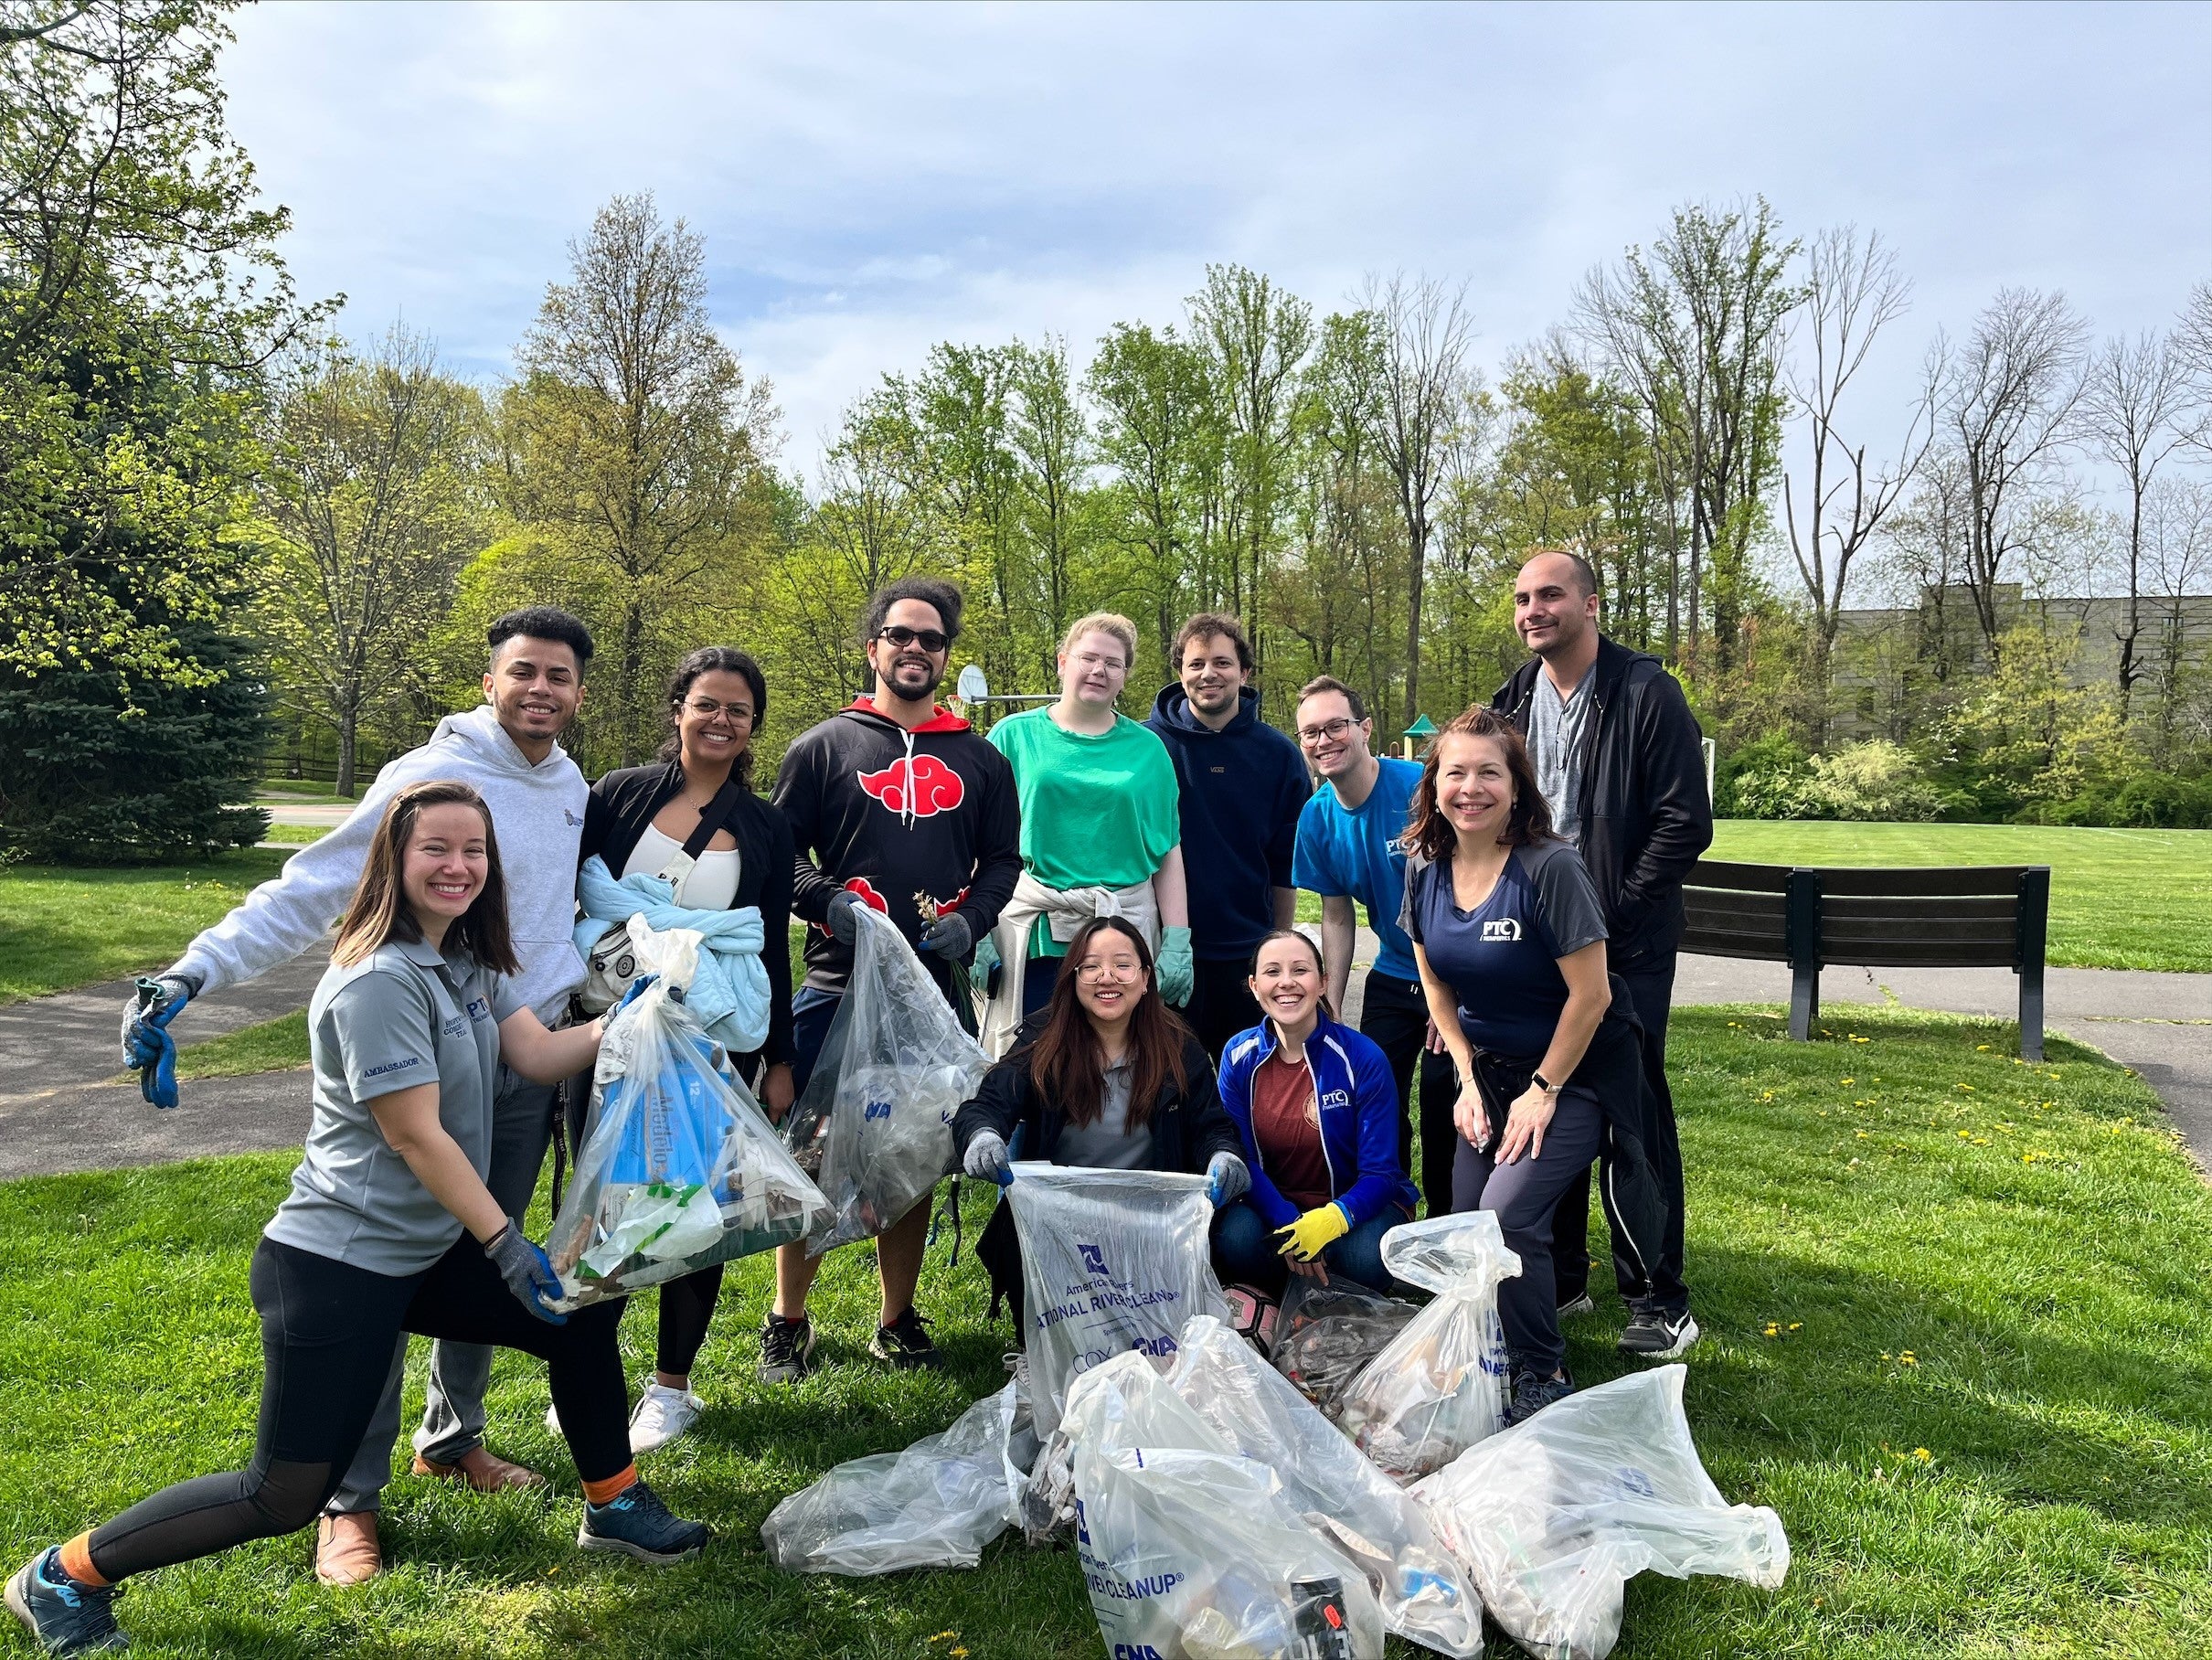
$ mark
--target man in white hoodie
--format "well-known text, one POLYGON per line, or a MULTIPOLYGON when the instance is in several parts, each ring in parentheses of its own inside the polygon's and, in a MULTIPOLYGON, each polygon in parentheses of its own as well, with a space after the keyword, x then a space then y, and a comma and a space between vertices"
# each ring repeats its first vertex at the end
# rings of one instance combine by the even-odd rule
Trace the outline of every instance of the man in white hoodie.
MULTIPOLYGON (((432 779, 458 779, 474 787, 489 803, 506 882, 512 938, 521 968, 515 990, 549 1027, 559 1023, 585 971, 573 944, 575 873, 588 792, 581 771, 557 741, 579 708, 593 640, 582 622, 556 607, 534 607, 503 615, 489 630, 484 706, 442 719, 428 742, 386 765, 343 825, 289 858, 280 877, 259 887, 222 920, 199 934, 175 965, 159 977, 160 995, 144 1009, 133 1000, 124 1010, 125 1058, 137 1065, 192 997, 250 980, 320 944, 353 894, 387 801, 403 785, 432 779)), ((484 1400, 492 1348, 441 1342, 434 1346, 425 1418, 414 1436, 416 1472, 463 1481, 481 1491, 537 1484, 543 1478, 484 1447, 484 1400)), ((375 1516, 399 1432, 405 1338, 401 1339, 384 1399, 355 1463, 318 1526, 317 1574, 330 1583, 354 1583, 380 1570, 375 1516)), ((511 1216, 526 1215, 551 1136, 555 1091, 526 1081, 503 1066, 499 1069, 487 1186, 511 1216)))

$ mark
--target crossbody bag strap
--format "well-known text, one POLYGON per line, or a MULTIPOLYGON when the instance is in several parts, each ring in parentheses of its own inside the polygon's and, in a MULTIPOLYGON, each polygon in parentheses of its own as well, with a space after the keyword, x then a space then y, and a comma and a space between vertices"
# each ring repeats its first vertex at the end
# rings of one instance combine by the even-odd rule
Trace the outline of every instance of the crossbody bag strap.
POLYGON ((745 791, 733 767, 730 776, 701 812, 697 824, 682 846, 682 853, 694 863, 702 856, 715 834, 725 827, 745 791))

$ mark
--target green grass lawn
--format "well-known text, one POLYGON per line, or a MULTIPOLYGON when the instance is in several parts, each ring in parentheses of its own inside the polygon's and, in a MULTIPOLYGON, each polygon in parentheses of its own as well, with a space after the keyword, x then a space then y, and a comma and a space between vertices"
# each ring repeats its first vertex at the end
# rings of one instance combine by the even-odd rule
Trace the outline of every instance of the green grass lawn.
POLYGON ((254 886, 279 873, 285 855, 272 850, 247 848, 180 866, 83 868, 20 864, 0 867, 0 1004, 167 966, 197 931, 219 919, 254 886))
POLYGON ((264 833, 263 841, 292 846, 304 846, 318 840, 330 833, 332 826, 271 824, 264 833))
POLYGON ((1819 865, 2048 865, 2052 870, 2052 912, 2047 961, 2055 964, 2212 973, 2212 832, 1958 824, 1874 824, 1721 821, 1710 857, 1748 862, 1819 865))
MULTIPOLYGON (((2048 1065, 2015 1062, 2004 1025, 1859 1009, 1824 1042, 1788 1044, 1771 1010, 1681 1012, 1674 1041, 1691 1198, 1690 1267, 1706 1341, 1692 1354, 1688 1411, 1709 1469, 1731 1500, 1773 1505, 1788 1527, 1796 1560, 1778 1594, 1716 1581, 1636 1580, 1618 1655, 1632 1657, 2199 1655, 2212 1633, 2212 1347, 2201 1305, 2212 1262, 2212 1194, 2187 1165, 2147 1088, 2088 1051, 2055 1039, 2048 1065)), ((951 1363, 944 1376, 888 1376, 864 1357, 874 1289, 865 1248, 834 1255, 816 1302, 824 1369, 794 1391, 765 1389, 750 1374, 769 1265, 735 1264, 697 1381, 710 1408, 696 1434, 647 1459, 645 1473, 679 1509, 714 1521, 721 1537, 707 1558, 662 1575, 577 1554, 574 1471, 540 1421, 547 1395, 536 1363, 502 1357, 492 1400, 494 1444, 549 1472, 554 1495, 476 1498, 403 1477, 388 1491, 384 1536, 394 1572, 367 1588, 334 1593, 314 1583, 305 1533, 147 1577, 121 1606, 144 1655, 429 1656, 1097 1656, 1101 1648, 1072 1555, 1002 1538, 977 1570, 862 1580, 787 1578, 766 1564, 757 1529, 772 1503, 843 1458, 905 1446, 999 1384, 1009 1332, 983 1325, 983 1282, 967 1257, 950 1273, 936 1245, 921 1299, 951 1363)), ((274 1155, 0 1186, 0 1559, 7 1566, 171 1479, 241 1463, 249 1453, 261 1364, 245 1280, 251 1242, 282 1190, 290 1158, 274 1155)), ((1622 1372, 1611 1304, 1569 1326, 1570 1365, 1587 1384, 1622 1372)), ((650 1367, 654 1304, 643 1297, 623 1327, 633 1378, 650 1367)))

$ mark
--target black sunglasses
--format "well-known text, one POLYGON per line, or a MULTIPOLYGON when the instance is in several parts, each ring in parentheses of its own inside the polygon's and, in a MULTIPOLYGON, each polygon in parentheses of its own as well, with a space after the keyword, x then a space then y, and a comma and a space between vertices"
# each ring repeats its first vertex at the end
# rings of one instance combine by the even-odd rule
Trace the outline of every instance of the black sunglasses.
POLYGON ((937 654, 946 651, 951 641, 945 633, 932 630, 918 630, 899 625, 886 626, 878 632, 877 638, 885 640, 900 649, 919 644, 927 654, 937 654))

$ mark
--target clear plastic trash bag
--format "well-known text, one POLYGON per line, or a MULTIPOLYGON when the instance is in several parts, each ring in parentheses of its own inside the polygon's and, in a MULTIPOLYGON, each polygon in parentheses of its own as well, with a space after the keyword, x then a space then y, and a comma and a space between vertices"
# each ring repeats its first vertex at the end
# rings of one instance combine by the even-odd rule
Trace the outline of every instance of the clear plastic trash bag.
POLYGON ((1681 1399, 1687 1368, 1675 1363, 1578 1391, 1479 1445, 1409 1490, 1429 1512, 1439 1538, 1473 1572, 1495 1621, 1537 1660, 1600 1660, 1620 1636, 1625 1580, 1646 1569, 1676 1578, 1705 1574, 1740 1579, 1770 1591, 1781 1585, 1791 1551, 1779 1516, 1767 1506, 1729 1506, 1707 1474, 1692 1439, 1681 1399))
POLYGON ((1172 1360, 1184 1323, 1195 1314, 1226 1317, 1227 1306, 1210 1261, 1209 1235, 1213 1212, 1204 1175, 1093 1169, 1024 1162, 1013 1165, 1014 1179, 1005 1190, 1022 1249, 1027 1352, 1036 1423, 1041 1438, 1057 1429, 1069 1384, 1076 1376, 1122 1351, 1141 1350, 1164 1369, 1172 1360))
POLYGON ((1505 1246, 1494 1214, 1476 1210, 1403 1224, 1383 1236, 1383 1261, 1398 1280, 1437 1293, 1346 1388, 1337 1411, 1337 1423, 1385 1473, 1404 1483, 1435 1471, 1504 1425, 1509 1363, 1496 1305, 1497 1284, 1520 1272, 1519 1258, 1505 1246))
POLYGON ((1317 1280, 1293 1274, 1281 1300, 1271 1358, 1274 1367, 1326 1415, 1334 1419, 1351 1383, 1420 1310, 1417 1304, 1378 1294, 1345 1279, 1324 1287, 1317 1280))
POLYGON ((1379 1601, 1387 1628, 1437 1652, 1467 1660, 1482 1652, 1482 1605, 1470 1576, 1435 1538, 1425 1513, 1409 1494, 1390 1481, 1228 1326, 1207 1315, 1187 1322, 1169 1382, 1183 1400, 1235 1449, 1274 1472, 1290 1504, 1364 1570, 1379 1601))
POLYGON ((1081 1375, 1071 1389, 1066 1417, 1074 1448, 1077 1554, 1108 1654, 1174 1660, 1370 1660, 1383 1652, 1383 1618, 1363 1571, 1298 1514, 1271 1470, 1242 1455, 1188 1406, 1142 1356, 1125 1353, 1081 1375))
POLYGON ((978 1087, 990 1063, 893 922, 877 910, 855 907, 858 928, 848 985, 809 1082, 788 1116, 785 1137, 803 1167, 814 1175, 834 1210, 834 1222, 809 1241, 810 1255, 882 1233, 924 1198, 952 1165, 952 1118, 978 1087))
POLYGON ((1016 1495, 1037 1449, 1017 1383, 1011 1381, 997 1394, 974 1401, 948 1430, 918 1441, 900 1452, 868 1455, 836 1466, 811 1485, 781 1500, 762 1524, 761 1536, 770 1559, 783 1571, 867 1576, 920 1568, 973 1568, 984 1548, 1016 1520, 1016 1495))
POLYGON ((683 1004, 683 991, 696 960, 697 934, 673 930, 642 933, 635 942, 645 968, 662 977, 611 1018, 596 1063, 591 1107, 577 1164, 546 1247, 565 1292, 558 1307, 573 1309, 802 1238, 828 1221, 828 1202, 795 1162, 743 1084, 723 1070, 728 1059, 683 1004))

